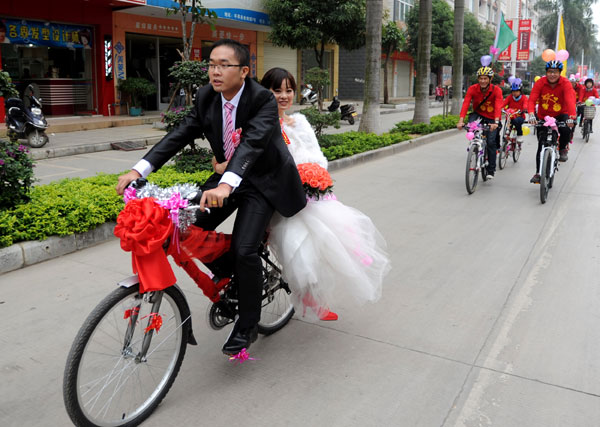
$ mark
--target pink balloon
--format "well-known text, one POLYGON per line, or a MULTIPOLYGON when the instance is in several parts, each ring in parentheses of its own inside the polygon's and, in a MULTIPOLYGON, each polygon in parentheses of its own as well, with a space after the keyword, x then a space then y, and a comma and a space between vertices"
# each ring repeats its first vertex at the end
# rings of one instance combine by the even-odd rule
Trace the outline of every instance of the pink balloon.
POLYGON ((575 77, 578 79, 581 77, 579 72, 575 74, 575 77))
POLYGON ((562 62, 566 61, 569 57, 569 52, 563 49, 564 50, 559 50, 556 54, 556 58, 557 60, 562 62))
POLYGON ((475 138, 473 137, 475 136, 473 132, 467 132, 466 136, 469 141, 475 138))

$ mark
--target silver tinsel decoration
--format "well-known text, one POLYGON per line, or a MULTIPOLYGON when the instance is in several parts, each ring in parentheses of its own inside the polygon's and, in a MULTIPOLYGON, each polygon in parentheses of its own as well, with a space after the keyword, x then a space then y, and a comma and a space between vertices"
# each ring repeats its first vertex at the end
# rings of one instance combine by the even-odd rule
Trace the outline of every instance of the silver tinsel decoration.
MULTIPOLYGON (((163 188, 151 183, 147 183, 144 187, 136 190, 136 198, 152 197, 158 200, 168 200, 177 193, 184 199, 190 200, 201 194, 201 190, 197 185, 188 183, 184 184, 177 184, 167 188, 163 188)), ((181 232, 185 231, 189 225, 193 224, 196 220, 196 210, 191 210, 179 209, 179 227, 181 232)))

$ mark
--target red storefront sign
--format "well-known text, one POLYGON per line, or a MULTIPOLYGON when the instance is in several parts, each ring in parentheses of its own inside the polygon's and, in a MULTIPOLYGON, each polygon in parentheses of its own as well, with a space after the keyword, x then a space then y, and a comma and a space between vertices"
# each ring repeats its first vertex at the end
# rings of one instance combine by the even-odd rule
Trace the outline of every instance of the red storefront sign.
MULTIPOLYGON (((506 49, 500 53, 497 59, 499 61, 511 61, 512 55, 511 46, 512 48, 512 42, 511 45, 509 45, 507 49, 506 49)), ((506 23, 511 30, 513 29, 513 20, 505 20, 506 23)))
POLYGON ((517 61, 529 61, 529 54, 531 27, 531 19, 521 20, 519 22, 518 36, 517 55, 517 61))

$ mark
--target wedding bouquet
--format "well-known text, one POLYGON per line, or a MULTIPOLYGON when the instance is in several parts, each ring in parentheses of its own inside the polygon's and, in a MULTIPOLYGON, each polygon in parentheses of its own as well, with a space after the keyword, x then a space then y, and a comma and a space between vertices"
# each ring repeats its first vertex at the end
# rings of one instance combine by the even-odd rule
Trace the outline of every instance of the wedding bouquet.
POLYGON ((302 163, 297 166, 302 183, 307 196, 318 199, 322 196, 332 192, 333 182, 327 170, 316 163, 302 163))

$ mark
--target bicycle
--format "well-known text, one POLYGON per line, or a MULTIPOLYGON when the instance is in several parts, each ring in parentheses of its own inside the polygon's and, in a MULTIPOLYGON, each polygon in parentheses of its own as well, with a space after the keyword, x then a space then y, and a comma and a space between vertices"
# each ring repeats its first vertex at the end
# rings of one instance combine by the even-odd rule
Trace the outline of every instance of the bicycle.
POLYGON ((522 112, 519 110, 511 110, 502 110, 505 115, 504 126, 504 131, 502 134, 502 141, 500 146, 499 159, 499 168, 503 169, 506 165, 507 160, 511 152, 515 164, 518 160, 521 153, 521 144, 517 142, 516 127, 512 124, 512 120, 522 112))
POLYGON ((468 154, 467 157, 465 175, 465 183, 468 194, 472 194, 477 189, 479 173, 481 172, 483 181, 487 181, 486 168, 488 164, 488 157, 486 149, 486 144, 487 144, 485 131, 486 133, 489 129, 489 125, 486 124, 473 130, 474 136, 467 149, 468 154))
MULTIPOLYGON (((169 391, 180 369, 188 345, 198 345, 192 330, 191 311, 181 288, 176 284, 163 284, 162 289, 148 291, 146 279, 140 284, 140 277, 148 278, 140 260, 138 274, 125 279, 95 307, 84 322, 75 338, 68 356, 64 373, 63 396, 68 415, 76 426, 135 426, 150 416, 169 391)), ((176 209, 171 208, 170 215, 175 214, 179 228, 173 226, 166 236, 160 235, 155 242, 159 247, 155 254, 172 257, 186 272, 212 301, 207 312, 209 327, 218 330, 233 322, 238 313, 237 281, 233 274, 220 280, 202 273, 194 262, 192 256, 203 262, 212 262, 216 256, 228 252, 231 235, 206 231, 192 225, 200 198, 200 191, 195 187, 176 186, 180 200, 186 200, 176 209)), ((271 256, 266 238, 258 251, 263 264, 263 283, 261 320, 258 325, 259 333, 266 335, 278 331, 288 323, 295 312, 289 297, 291 292, 275 259, 271 256)), ((136 201, 163 210, 153 199, 147 197, 136 201)), ((173 271, 167 261, 167 275, 173 271)))
POLYGON ((589 106, 584 104, 583 111, 583 119, 582 117, 583 122, 581 131, 582 137, 586 143, 589 142, 589 138, 592 128, 592 120, 594 119, 596 110, 594 105, 589 106))
POLYGON ((545 126, 550 128, 547 133, 546 141, 544 141, 540 155, 540 168, 539 172, 540 176, 540 198, 542 205, 546 202, 549 190, 552 188, 556 171, 558 171, 559 157, 558 149, 559 145, 559 137, 558 128, 567 126, 565 122, 554 122, 548 121, 548 116, 546 119, 537 121, 536 127, 540 128, 545 126))

